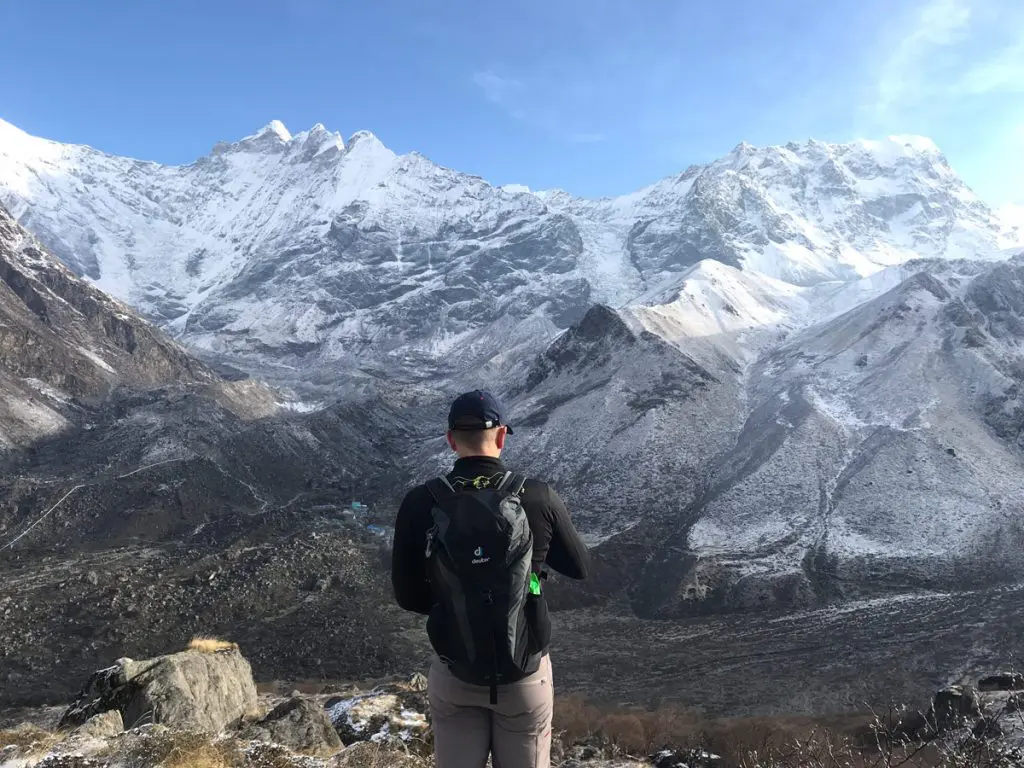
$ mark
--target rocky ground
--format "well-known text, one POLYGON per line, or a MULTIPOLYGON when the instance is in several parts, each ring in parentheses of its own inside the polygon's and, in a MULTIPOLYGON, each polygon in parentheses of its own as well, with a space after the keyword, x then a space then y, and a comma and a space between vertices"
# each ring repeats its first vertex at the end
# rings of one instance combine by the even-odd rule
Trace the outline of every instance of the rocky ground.
MULTIPOLYGON (((249 663, 234 642, 194 638, 184 651, 137 661, 126 657, 91 675, 68 706, 0 711, 0 767, 7 768, 324 768, 430 767, 432 743, 425 677, 393 678, 368 684, 329 685, 319 692, 256 690, 249 663)), ((944 687, 921 707, 844 718, 705 719, 689 710, 663 708, 655 711, 624 707, 599 708, 579 699, 562 697, 556 702, 552 762, 561 768, 722 768, 874 765, 1011 767, 1024 765, 1024 675, 1005 671, 964 685, 944 687)))
POLYGON ((398 670, 400 659, 423 657, 412 642, 402 639, 413 623, 387 598, 381 538, 360 522, 339 517, 310 520, 250 520, 248 529, 221 549, 195 542, 118 548, 96 552, 43 556, 40 561, 9 564, 3 570, 4 585, 0 600, 0 705, 45 703, 68 696, 84 673, 105 663, 116 654, 146 655, 204 632, 228 633, 246 643, 258 678, 339 679, 379 675, 398 670))
POLYGON ((949 681, 967 681, 998 664, 1022 665, 1020 639, 1024 626, 1024 589, 1016 587, 957 594, 938 593, 903 598, 872 600, 823 610, 773 615, 735 615, 655 622, 641 620, 624 610, 616 617, 612 609, 574 610, 555 614, 554 655, 557 681, 564 689, 599 696, 605 701, 654 708, 672 703, 697 708, 709 716, 775 715, 795 712, 813 714, 886 709, 895 702, 919 701, 949 681))

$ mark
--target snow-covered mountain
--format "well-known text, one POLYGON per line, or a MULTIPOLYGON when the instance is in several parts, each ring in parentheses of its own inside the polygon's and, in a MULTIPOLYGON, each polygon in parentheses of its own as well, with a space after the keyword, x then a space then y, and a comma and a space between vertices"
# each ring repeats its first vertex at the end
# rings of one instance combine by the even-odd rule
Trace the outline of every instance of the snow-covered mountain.
POLYGON ((365 131, 346 140, 320 126, 293 136, 277 121, 239 142, 220 144, 197 162, 176 168, 111 156, 96 150, 38 139, 0 121, 0 200, 74 270, 163 324, 187 343, 247 368, 308 381, 324 366, 330 381, 339 369, 427 376, 474 368, 501 351, 533 349, 582 317, 595 301, 615 307, 671 304, 674 322, 692 321, 700 331, 761 328, 768 322, 806 323, 794 310, 817 310, 806 289, 865 276, 916 257, 995 258, 1019 236, 971 193, 930 141, 912 136, 837 146, 815 142, 760 149, 743 144, 725 157, 621 198, 593 201, 558 192, 530 193, 520 186, 494 187, 479 178, 442 168, 416 153, 398 157, 365 131), (743 294, 749 303, 707 298, 707 291, 743 294), (736 268, 707 279, 708 260, 736 268))
POLYGON ((523 469, 555 480, 617 574, 604 584, 628 585, 635 609, 647 616, 777 604, 802 605, 879 590, 962 586, 1024 576, 1020 534, 1024 428, 1018 395, 1024 385, 1024 265, 1014 255, 1024 231, 977 199, 929 140, 908 136, 835 145, 814 142, 761 149, 742 144, 725 157, 621 198, 597 200, 502 186, 437 166, 418 154, 397 156, 366 132, 345 140, 320 126, 294 136, 276 122, 187 166, 165 167, 38 139, 0 122, 0 199, 74 270, 143 311, 209 358, 337 394, 354 383, 386 398, 389 422, 406 430, 383 455, 396 457, 390 474, 433 474, 446 460, 437 434, 453 379, 493 384, 508 399, 518 428, 509 455, 523 469))
POLYGON ((474 334, 486 328, 506 338, 549 336, 581 315, 589 301, 589 287, 578 271, 579 238, 569 218, 551 211, 535 197, 498 191, 481 180, 438 167, 419 155, 395 156, 370 134, 358 133, 346 142, 319 126, 293 137, 277 122, 235 144, 223 144, 194 164, 172 168, 109 156, 86 147, 66 146, 29 137, 6 124, 0 126, 0 200, 76 271, 155 318, 192 345, 258 368, 341 360, 351 353, 452 358, 455 352, 473 356, 474 334))
POLYGON ((996 210, 1006 227, 1007 225, 1012 231, 1012 239, 1018 241, 1024 241, 1024 204, 1007 204, 996 210))
POLYGON ((80 279, 50 254, 0 206, 0 458, 6 458, 13 450, 65 431, 73 430, 94 419, 116 390, 128 394, 170 385, 201 392, 221 404, 249 414, 267 415, 275 408, 270 392, 257 385, 227 383, 129 308, 80 279))
POLYGON ((511 456, 516 465, 557 480, 587 532, 605 539, 603 562, 616 569, 606 583, 629 586, 633 607, 642 615, 663 617, 710 610, 809 605, 924 588, 952 590, 1024 579, 1024 270, 1024 255, 1002 262, 919 260, 894 288, 832 319, 789 334, 750 363, 729 358, 725 346, 697 361, 685 339, 673 342, 638 323, 638 311, 596 308, 546 350, 513 394, 512 409, 520 418, 511 456))

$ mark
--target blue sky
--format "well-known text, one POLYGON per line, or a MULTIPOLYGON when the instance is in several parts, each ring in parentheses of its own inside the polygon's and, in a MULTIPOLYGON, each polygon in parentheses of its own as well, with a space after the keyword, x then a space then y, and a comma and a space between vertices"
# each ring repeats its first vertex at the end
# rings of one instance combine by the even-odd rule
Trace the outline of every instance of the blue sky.
POLYGON ((276 118, 296 132, 319 122, 346 135, 368 128, 397 152, 418 150, 437 162, 504 184, 513 182, 589 195, 620 194, 724 153, 743 140, 759 145, 814 138, 835 141, 900 133, 931 135, 969 184, 990 203, 1024 202, 1024 0, 542 0, 203 0, 31 0, 0 0, 0 117, 34 134, 160 162, 185 163, 205 154, 217 140, 240 138, 276 118))

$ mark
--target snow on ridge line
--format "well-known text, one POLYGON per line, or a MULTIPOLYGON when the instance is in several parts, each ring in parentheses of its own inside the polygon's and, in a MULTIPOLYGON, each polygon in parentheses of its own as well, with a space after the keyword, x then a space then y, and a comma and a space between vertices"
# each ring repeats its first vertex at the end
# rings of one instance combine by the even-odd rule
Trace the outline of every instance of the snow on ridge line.
MULTIPOLYGON (((868 197, 861 181, 875 182, 880 197, 899 197, 908 191, 956 198, 959 183, 951 171, 933 185, 919 169, 929 158, 884 167, 859 144, 790 146, 781 157, 756 157, 734 174, 721 162, 700 166, 623 197, 591 202, 559 191, 531 192, 523 184, 491 185, 479 178, 444 168, 413 152, 399 158, 369 132, 356 132, 347 144, 320 124, 293 136, 279 119, 261 129, 259 142, 222 144, 208 161, 187 166, 134 168, 129 161, 54 144, 59 157, 46 168, 35 151, 10 155, 0 140, 0 191, 19 209, 30 200, 31 224, 71 255, 76 272, 94 275, 94 284, 184 330, 186 319, 213 319, 229 333, 244 330, 274 349, 290 341, 324 342, 327 357, 344 347, 344 327, 313 333, 309 330, 338 314, 337 308, 310 313, 307 288, 317 282, 290 278, 269 283, 269 301, 256 301, 244 268, 296 248, 306 276, 372 264, 378 243, 403 257, 405 240, 428 252, 423 284, 437 286, 441 272, 471 270, 474 256, 441 265, 440 256, 461 253, 454 239, 430 239, 456 219, 453 232, 479 248, 515 246, 515 227, 556 213, 569 216, 552 221, 566 229, 564 273, 587 282, 593 299, 619 308, 647 303, 674 305, 646 316, 676 339, 741 334, 781 322, 788 330, 801 323, 807 287, 867 275, 917 254, 943 256, 982 244, 988 215, 954 207, 948 215, 958 234, 955 240, 936 236, 921 208, 877 207, 878 214, 850 236, 846 196, 830 196, 831 183, 864 202, 868 197), (698 245, 717 232, 718 220, 740 222, 726 233, 721 259, 689 267, 698 245), (357 238, 342 264, 332 262, 334 243, 327 240, 332 219, 344 211, 342 235, 357 238), (500 237, 477 242, 476 219, 481 231, 506 217, 513 225, 499 231, 500 237), (854 160, 847 169, 839 156, 833 168, 828 147, 839 147, 854 160), (217 297, 230 285, 237 299, 225 306, 217 297), (77 180, 84 170, 97 179, 85 190, 77 180), (805 181, 816 194, 808 200, 796 193, 805 181), (873 223, 893 221, 896 235, 873 223), (110 217, 96 217, 97 199, 110 217), (740 204, 741 194, 753 195, 750 206, 740 204), (670 257, 677 242, 684 244, 678 258, 670 257), (262 307, 273 306, 273 324, 262 307)), ((407 322, 385 296, 376 307, 382 329, 407 322)), ((535 286, 548 279, 543 259, 522 264, 535 286)), ((231 346, 216 330, 199 332, 206 344, 231 346)), ((899 151, 905 154, 933 143, 914 139, 899 151)), ((416 342, 428 350, 433 337, 416 342)), ((762 152, 748 144, 736 151, 762 152)), ((397 259, 403 271, 413 263, 397 259)), ((355 284, 342 275, 338 284, 355 284)))
POLYGON ((260 132, 263 133, 270 132, 287 142, 292 139, 292 135, 280 120, 274 119, 260 132))
POLYGON ((909 147, 919 152, 926 153, 941 153, 940 149, 934 141, 930 137, 914 134, 899 134, 887 136, 888 141, 909 147))

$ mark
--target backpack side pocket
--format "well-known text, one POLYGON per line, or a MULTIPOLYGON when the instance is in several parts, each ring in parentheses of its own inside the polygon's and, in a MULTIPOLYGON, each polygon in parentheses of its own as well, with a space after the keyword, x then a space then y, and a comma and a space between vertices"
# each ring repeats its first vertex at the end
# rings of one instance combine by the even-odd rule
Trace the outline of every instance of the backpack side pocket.
POLYGON ((530 652, 536 654, 547 650, 551 637, 551 627, 547 603, 543 595, 529 594, 526 599, 525 608, 530 644, 530 652))

